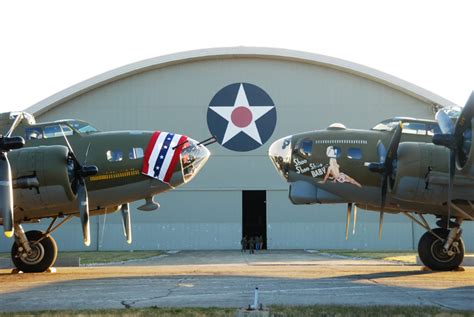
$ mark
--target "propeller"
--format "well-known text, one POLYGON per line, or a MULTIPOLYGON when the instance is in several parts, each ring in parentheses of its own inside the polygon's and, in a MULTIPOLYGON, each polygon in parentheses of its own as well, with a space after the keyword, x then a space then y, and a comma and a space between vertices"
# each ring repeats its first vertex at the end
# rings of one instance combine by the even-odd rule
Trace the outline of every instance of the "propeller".
MULTIPOLYGON (((93 165, 83 165, 78 161, 60 123, 60 127, 68 148, 72 170, 71 169, 72 177, 71 186, 73 190, 77 195, 76 199, 78 204, 78 209, 80 216, 83 234, 84 244, 89 247, 90 243, 90 233, 89 208, 88 195, 85 180, 86 177, 95 175, 99 172, 97 166, 93 165)), ((86 153, 85 161, 87 161, 87 157, 90 145, 89 143, 86 153)))
POLYGON ((382 212, 385 205, 388 186, 389 177, 393 175, 394 167, 394 163, 396 160, 396 156, 402 133, 403 125, 401 121, 400 121, 395 130, 390 142, 388 151, 386 151, 384 145, 380 140, 377 144, 377 151, 379 159, 379 162, 375 163, 370 163, 368 167, 370 171, 378 173, 382 175, 381 190, 381 208, 382 212))
POLYGON ((436 114, 435 118, 438 123, 442 134, 434 134, 432 141, 435 145, 445 146, 450 150, 449 161, 448 201, 447 202, 448 206, 447 225, 448 230, 450 225, 451 211, 452 191, 454 178, 456 170, 456 159, 462 167, 467 161, 467 157, 469 154, 471 138, 471 121, 474 115, 474 90, 470 96, 454 126, 450 118, 443 110, 439 110, 436 114))
POLYGON ((384 218, 384 214, 383 209, 380 213, 379 222, 378 239, 379 240, 381 240, 382 233, 382 229, 384 218))
POLYGON ((356 228, 357 214, 357 206, 351 202, 347 204, 347 209, 346 228, 346 240, 348 240, 349 232, 349 228, 352 210, 354 211, 353 229, 352 234, 355 235, 356 228))
POLYGON ((348 240, 349 230, 350 221, 351 217, 352 203, 348 203, 347 207, 347 211, 346 226, 346 240, 348 240))
POLYGON ((132 243, 132 239, 131 222, 131 215, 129 205, 129 203, 127 203, 122 205, 121 210, 123 220, 123 224, 124 234, 127 240, 127 243, 130 244, 132 243))
POLYGON ((353 227, 353 235, 355 235, 356 230, 357 214, 357 207, 358 206, 354 205, 354 212, 353 227))
POLYGON ((394 162, 396 162, 397 151, 401 138, 403 126, 402 122, 400 121, 395 130, 392 136, 389 146, 388 153, 385 149, 384 145, 380 140, 377 144, 377 151, 379 159, 379 163, 371 163, 368 165, 369 171, 376 172, 382 175, 381 190, 381 204, 379 224, 379 232, 378 237, 380 241, 381 237, 384 215, 384 210, 388 188, 389 177, 393 176, 394 166, 394 162))
POLYGON ((23 114, 21 111, 15 119, 15 120, 9 130, 4 136, 0 136, 0 215, 3 220, 4 233, 6 237, 11 238, 14 233, 13 196, 12 178, 11 171, 11 166, 7 154, 10 150, 17 149, 23 147, 25 143, 24 138, 17 136, 11 136, 14 130, 19 124, 23 118, 23 114))

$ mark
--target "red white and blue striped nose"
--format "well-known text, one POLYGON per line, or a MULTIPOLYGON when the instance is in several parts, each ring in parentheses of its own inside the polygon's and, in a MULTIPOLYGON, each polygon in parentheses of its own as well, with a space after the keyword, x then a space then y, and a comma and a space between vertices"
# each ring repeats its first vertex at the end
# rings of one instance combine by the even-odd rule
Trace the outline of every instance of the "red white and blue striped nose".
POLYGON ((170 185, 174 187, 190 181, 202 167, 209 157, 210 153, 205 146, 201 145, 196 141, 183 135, 173 133, 157 131, 153 133, 145 152, 142 169, 142 173, 170 185))
POLYGON ((142 170, 142 173, 149 176, 169 184, 175 170, 180 160, 180 156, 183 146, 187 142, 187 137, 182 135, 166 132, 160 132, 158 131, 153 133, 145 152, 142 170))

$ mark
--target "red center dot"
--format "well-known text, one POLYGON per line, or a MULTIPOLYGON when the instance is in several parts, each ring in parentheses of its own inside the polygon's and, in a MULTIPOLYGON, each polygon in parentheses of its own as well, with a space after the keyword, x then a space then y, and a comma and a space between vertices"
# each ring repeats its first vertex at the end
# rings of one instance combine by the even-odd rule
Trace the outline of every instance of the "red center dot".
POLYGON ((239 106, 241 107, 236 107, 233 111, 231 115, 231 119, 234 125, 240 128, 243 128, 248 126, 252 121, 252 113, 247 107, 239 106))

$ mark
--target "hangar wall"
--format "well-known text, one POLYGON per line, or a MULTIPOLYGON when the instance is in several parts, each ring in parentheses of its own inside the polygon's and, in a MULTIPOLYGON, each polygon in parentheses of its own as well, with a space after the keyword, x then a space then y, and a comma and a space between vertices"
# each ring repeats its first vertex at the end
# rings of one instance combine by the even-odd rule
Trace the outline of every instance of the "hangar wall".
MULTIPOLYGON (((318 55, 309 54, 313 58, 302 58, 292 51, 266 50, 234 48, 227 54, 209 54, 213 50, 193 52, 186 58, 165 58, 168 62, 156 62, 152 60, 134 64, 134 71, 120 69, 106 73, 107 80, 92 79, 62 92, 32 107, 38 121, 47 121, 65 118, 74 118, 87 121, 102 130, 151 130, 172 131, 185 134, 199 141, 210 136, 206 120, 208 106, 215 93, 231 83, 250 83, 264 89, 276 104, 277 124, 272 137, 260 148, 247 152, 234 152, 218 144, 210 145, 211 158, 198 176, 189 184, 155 198, 162 205, 158 212, 147 213, 135 210, 142 202, 132 204, 133 245, 126 245, 119 213, 92 218, 92 248, 104 250, 177 249, 238 249, 242 233, 242 190, 266 190, 267 200, 267 244, 269 249, 357 248, 406 250, 416 248, 419 234, 409 220, 397 215, 388 215, 385 222, 383 240, 377 240, 378 213, 359 212, 357 235, 345 242, 345 205, 292 206, 287 197, 288 185, 279 178, 267 156, 268 147, 276 139, 293 133, 326 128, 332 122, 341 122, 351 128, 368 129, 384 119, 399 115, 423 118, 433 118, 433 105, 444 99, 431 100, 381 80, 360 71, 361 66, 346 62, 347 67, 317 61, 318 55)), ((74 250, 87 249, 82 244, 80 226, 76 220, 61 228, 55 235, 61 250, 74 250)), ((474 241, 473 230, 465 229, 465 239, 474 241)), ((2 241, 1 250, 6 249, 2 241)))

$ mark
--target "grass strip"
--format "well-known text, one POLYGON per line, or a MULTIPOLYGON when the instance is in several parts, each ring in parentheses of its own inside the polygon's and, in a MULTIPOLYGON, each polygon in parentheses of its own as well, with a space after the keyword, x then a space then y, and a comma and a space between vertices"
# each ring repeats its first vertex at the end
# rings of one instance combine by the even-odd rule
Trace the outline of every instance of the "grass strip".
MULTIPOLYGON (((161 255, 165 252, 159 251, 80 251, 76 252, 72 251, 60 251, 58 255, 60 257, 81 257, 81 264, 103 263, 118 262, 134 260, 145 259, 161 255)), ((4 259, 8 259, 11 257, 10 253, 2 252, 0 254, 0 258, 4 259)))
MULTIPOLYGON (((327 317, 331 316, 344 317, 370 317, 387 316, 406 317, 413 316, 426 317, 430 316, 441 317, 474 317, 474 311, 464 311, 448 310, 437 307, 415 306, 366 306, 362 307, 358 306, 330 305, 316 305, 314 306, 269 306, 270 316, 279 317, 290 317, 323 316, 327 317)), ((207 316, 212 317, 235 316, 236 308, 168 308, 152 307, 137 309, 133 308, 127 309, 76 310, 41 311, 35 312, 0 313, 0 316, 38 316, 43 317, 50 316, 54 317, 65 316, 157 316, 167 317, 169 316, 180 317, 200 317, 207 316)))
POLYGON ((383 260, 390 261, 394 261, 413 264, 416 263, 416 259, 417 253, 416 251, 376 251, 354 250, 319 250, 319 253, 323 253, 344 256, 352 258, 361 258, 383 260))
POLYGON ((60 252, 59 256, 75 257, 79 257, 81 260, 81 264, 107 263, 118 262, 123 262, 132 260, 136 260, 145 259, 161 255, 164 252, 156 251, 97 251, 92 251, 90 252, 60 252))

